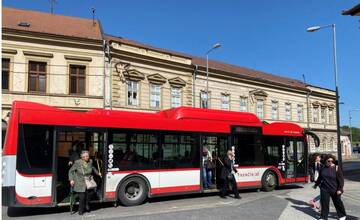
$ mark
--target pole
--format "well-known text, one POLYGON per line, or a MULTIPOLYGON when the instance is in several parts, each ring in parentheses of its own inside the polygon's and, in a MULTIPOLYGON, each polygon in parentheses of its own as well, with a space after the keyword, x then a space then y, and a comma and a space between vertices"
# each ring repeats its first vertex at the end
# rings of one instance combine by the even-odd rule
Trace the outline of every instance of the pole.
POLYGON ((351 119, 352 120, 351 114, 351 110, 349 110, 349 124, 350 138, 350 142, 351 146, 350 144, 351 147, 353 142, 352 131, 351 119))
POLYGON ((332 24, 333 36, 333 54, 334 68, 336 92, 336 107, 337 127, 337 142, 338 160, 338 164, 342 169, 342 149, 340 137, 340 118, 339 99, 338 79, 337 60, 336 41, 336 25, 334 24, 332 24))
POLYGON ((208 59, 208 52, 206 55, 206 107, 207 109, 209 105, 209 101, 208 86, 209 88, 208 82, 209 72, 208 68, 209 70, 208 59))

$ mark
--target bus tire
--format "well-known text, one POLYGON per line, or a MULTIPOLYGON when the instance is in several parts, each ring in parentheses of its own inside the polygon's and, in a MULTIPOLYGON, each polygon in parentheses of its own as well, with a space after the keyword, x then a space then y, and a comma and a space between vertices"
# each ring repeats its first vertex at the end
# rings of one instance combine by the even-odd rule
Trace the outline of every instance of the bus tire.
POLYGON ((262 189, 267 192, 274 190, 277 185, 277 177, 275 172, 270 170, 266 171, 262 178, 262 189))
POLYGON ((147 197, 148 193, 148 187, 146 183, 142 178, 138 177, 130 177, 123 182, 118 189, 117 196, 118 196, 118 200, 125 206, 132 206, 139 205, 143 203, 147 197))

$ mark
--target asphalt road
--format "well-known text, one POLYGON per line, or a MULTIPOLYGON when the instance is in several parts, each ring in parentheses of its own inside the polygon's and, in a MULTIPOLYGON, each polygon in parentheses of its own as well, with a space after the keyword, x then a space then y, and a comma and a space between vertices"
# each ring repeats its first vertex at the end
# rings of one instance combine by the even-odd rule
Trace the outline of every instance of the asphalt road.
MULTIPOLYGON (((92 213, 88 213, 81 217, 76 214, 70 215, 68 207, 33 209, 19 209, 11 210, 8 215, 6 206, 2 208, 2 219, 26 219, 31 220, 54 219, 58 220, 65 219, 95 219, 156 220, 166 219, 177 220, 191 220, 204 219, 209 220, 244 219, 248 220, 263 219, 315 219, 319 216, 312 208, 307 205, 307 201, 311 198, 315 196, 317 192, 312 189, 310 183, 303 186, 292 185, 283 187, 272 192, 265 192, 254 190, 241 191, 242 200, 237 200, 232 198, 222 199, 217 196, 217 194, 180 196, 152 199, 140 206, 132 207, 113 207, 112 203, 94 205, 92 213)), ((358 219, 360 216, 360 160, 358 161, 348 162, 344 164, 345 176, 345 192, 343 199, 348 215, 348 219, 358 219)), ((336 219, 336 213, 332 207, 332 214, 330 219, 336 219)))

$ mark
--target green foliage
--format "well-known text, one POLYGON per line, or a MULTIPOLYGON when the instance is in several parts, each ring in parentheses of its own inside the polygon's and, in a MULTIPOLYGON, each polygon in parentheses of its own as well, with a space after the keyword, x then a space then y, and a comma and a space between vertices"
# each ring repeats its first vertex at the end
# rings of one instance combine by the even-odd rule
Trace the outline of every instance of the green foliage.
MULTIPOLYGON (((354 127, 351 128, 351 129, 353 141, 354 143, 359 142, 360 142, 360 128, 354 127)), ((342 126, 341 129, 344 132, 350 134, 350 131, 349 126, 342 126)))

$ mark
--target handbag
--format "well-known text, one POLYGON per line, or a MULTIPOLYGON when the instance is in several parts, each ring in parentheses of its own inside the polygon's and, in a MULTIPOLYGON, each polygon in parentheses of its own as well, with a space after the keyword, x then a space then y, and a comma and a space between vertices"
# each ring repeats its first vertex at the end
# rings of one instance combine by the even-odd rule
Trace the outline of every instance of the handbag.
POLYGON ((88 175, 90 176, 84 176, 85 179, 86 189, 88 189, 88 190, 97 188, 97 184, 94 179, 92 175, 88 175))
POLYGON ((215 162, 213 162, 210 160, 206 160, 205 163, 205 168, 209 170, 214 169, 216 167, 214 163, 215 162))
POLYGON ((89 190, 97 188, 97 184, 94 179, 92 175, 90 175, 86 176, 85 174, 83 165, 81 165, 82 169, 82 170, 84 177, 86 188, 87 189, 89 190))

